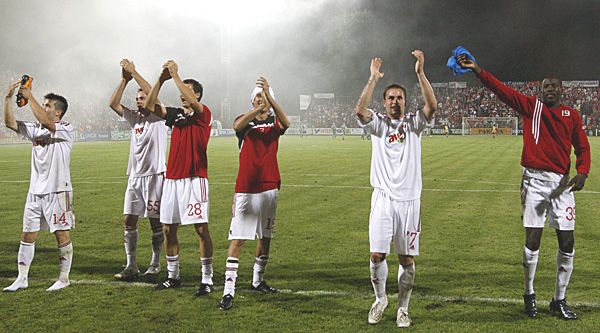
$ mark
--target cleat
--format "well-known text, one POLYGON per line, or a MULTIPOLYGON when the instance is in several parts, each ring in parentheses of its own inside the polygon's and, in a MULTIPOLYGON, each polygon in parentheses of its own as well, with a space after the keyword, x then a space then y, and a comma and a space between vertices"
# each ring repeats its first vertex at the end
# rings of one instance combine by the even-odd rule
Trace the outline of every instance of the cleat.
POLYGON ((155 286, 155 290, 162 290, 166 289, 179 288, 181 285, 181 280, 180 278, 178 279, 167 278, 165 281, 155 286))
POLYGON ((377 301, 373 303, 368 315, 368 323, 371 324, 375 324, 379 322, 382 318, 385 310, 388 304, 387 298, 380 302, 377 302, 377 301))
POLYGON ((224 295, 219 303, 219 308, 222 310, 228 310, 232 308, 233 306, 233 299, 234 297, 230 294, 226 294, 228 295, 224 295))
POLYGON ((551 299, 553 300, 550 303, 550 311, 562 319, 569 320, 575 320, 577 319, 577 315, 570 309, 566 302, 566 299, 558 300, 551 299))
POLYGON ((524 310, 525 314, 531 318, 536 318, 538 314, 537 306, 536 303, 535 294, 531 294, 529 295, 523 295, 524 303, 524 310))
POLYGON ((161 271, 161 269, 160 265, 155 265, 157 266, 150 265, 143 275, 146 276, 154 276, 158 275, 161 271))
POLYGON ((124 270, 119 273, 115 274, 114 277, 116 280, 123 281, 131 281, 137 279, 139 274, 139 269, 135 268, 126 267, 124 270))
POLYGON ((3 289, 3 291, 8 292, 14 292, 20 289, 23 289, 28 288, 28 281, 27 277, 17 277, 13 283, 9 286, 3 289))
POLYGON ((278 290, 269 286, 266 282, 267 281, 263 281, 257 286, 251 285, 251 291, 261 292, 266 293, 276 293, 279 291, 278 290))
POLYGON ((196 290, 195 295, 196 296, 206 296, 212 292, 214 288, 213 287, 212 285, 201 283, 198 289, 196 290))
POLYGON ((411 320, 409 317, 408 313, 405 309, 401 308, 399 308, 397 314, 397 319, 396 321, 397 327, 404 328, 409 327, 411 324, 411 320))
POLYGON ((54 284, 47 289, 45 290, 48 291, 56 291, 64 288, 70 285, 70 281, 68 280, 62 281, 64 280, 57 280, 54 284))

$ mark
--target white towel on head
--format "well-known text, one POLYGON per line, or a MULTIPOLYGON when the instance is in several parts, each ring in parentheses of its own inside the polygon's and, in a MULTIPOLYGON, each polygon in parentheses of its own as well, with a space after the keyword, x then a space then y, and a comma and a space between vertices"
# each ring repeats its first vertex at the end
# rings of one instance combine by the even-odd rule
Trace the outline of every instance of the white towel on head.
MULTIPOLYGON (((250 102, 252 105, 252 102, 256 96, 257 95, 261 93, 263 89, 259 87, 255 87, 251 94, 250 98, 250 102)), ((272 88, 270 87, 269 86, 269 91, 270 95, 274 98, 275 96, 272 88)))
MULTIPOLYGON (((251 106, 255 97, 263 91, 263 89, 259 87, 255 87, 252 93, 251 94, 250 100, 251 106)), ((269 88, 269 92, 271 96, 272 97, 274 98, 275 96, 272 88, 270 86, 269 88)), ((272 107, 268 110, 271 115, 274 111, 272 107)))

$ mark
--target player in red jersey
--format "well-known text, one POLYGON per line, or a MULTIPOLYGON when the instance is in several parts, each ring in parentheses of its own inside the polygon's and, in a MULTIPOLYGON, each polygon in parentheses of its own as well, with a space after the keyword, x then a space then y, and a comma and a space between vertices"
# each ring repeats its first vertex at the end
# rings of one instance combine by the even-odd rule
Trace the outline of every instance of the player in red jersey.
POLYGON ((240 155, 239 160, 240 165, 236 182, 231 224, 229 235, 230 243, 226 265, 224 294, 219 304, 221 309, 226 310, 232 308, 241 249, 246 240, 259 239, 256 249, 256 253, 251 290, 260 292, 273 293, 278 291, 271 287, 262 279, 269 257, 270 242, 272 237, 275 224, 278 191, 281 183, 277 159, 279 137, 285 133, 290 124, 289 120, 284 112, 274 99, 273 93, 267 80, 261 76, 257 80, 257 86, 251 95, 252 110, 238 117, 235 121, 233 127, 239 140, 240 155))
POLYGON ((523 253, 523 261, 525 284, 524 302, 526 314, 534 319, 538 314, 533 284, 538 259, 541 237, 547 216, 550 226, 556 230, 559 248, 557 255, 557 273, 555 293, 549 309, 561 318, 571 320, 578 318, 568 306, 565 299, 565 294, 573 268, 575 212, 574 192, 583 189, 590 168, 591 162, 589 142, 583 129, 582 119, 576 110, 560 103, 562 90, 560 80, 549 76, 542 81, 542 101, 534 96, 526 96, 508 87, 463 54, 456 59, 462 67, 472 69, 484 85, 497 95, 499 99, 520 113, 523 120, 523 148, 521 160, 523 171, 521 190, 522 213, 526 236, 526 242, 523 253), (569 180, 571 145, 575 149, 577 175, 569 180))
POLYGON ((172 128, 171 142, 160 212, 160 220, 164 227, 166 243, 168 277, 164 282, 156 286, 157 290, 180 287, 181 283, 179 272, 179 244, 177 236, 178 225, 193 224, 200 239, 200 250, 202 269, 202 278, 196 296, 207 296, 213 289, 212 277, 213 273, 212 264, 213 246, 208 226, 209 206, 209 192, 207 168, 207 147, 210 136, 212 117, 210 109, 200 102, 203 92, 203 87, 198 81, 191 79, 181 80, 178 71, 178 65, 170 59, 164 64, 160 77, 149 93, 144 107, 167 121, 166 125, 172 128), (181 94, 182 108, 166 107, 158 103, 158 95, 163 83, 172 78, 181 94))

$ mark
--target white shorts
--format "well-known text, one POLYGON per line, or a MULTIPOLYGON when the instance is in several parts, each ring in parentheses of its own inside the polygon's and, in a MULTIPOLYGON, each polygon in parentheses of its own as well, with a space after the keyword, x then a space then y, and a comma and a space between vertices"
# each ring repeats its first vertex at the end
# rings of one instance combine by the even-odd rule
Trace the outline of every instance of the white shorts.
POLYGON ((398 201, 390 199, 382 190, 374 189, 371 202, 371 210, 369 222, 369 231, 370 253, 390 253, 390 243, 393 238, 394 244, 394 248, 397 254, 412 256, 417 256, 419 252, 420 218, 420 199, 405 201, 398 201))
POLYGON ((174 179, 165 179, 163 188, 163 192, 160 213, 160 219, 162 224, 180 224, 184 225, 202 223, 208 223, 209 211, 209 187, 207 178, 193 177, 194 178, 174 179))
POLYGON ((259 193, 235 193, 233 202, 231 226, 229 232, 229 240, 239 239, 248 240, 260 239, 273 237, 276 217, 276 213, 278 190, 273 189, 259 193))
POLYGON ((523 226, 533 228, 544 228, 546 219, 548 218, 550 227, 559 230, 570 231, 575 229, 575 203, 574 194, 566 187, 560 187, 560 182, 544 180, 523 176, 521 186, 521 197, 523 226))
POLYGON ((128 184, 125 193, 123 215, 136 215, 141 217, 160 218, 160 208, 164 177, 164 173, 158 174, 140 177, 130 177, 128 180, 128 184))
POLYGON ((75 217, 72 211, 72 191, 58 192, 40 195, 33 194, 28 192, 24 211, 23 222, 23 232, 36 232, 42 230, 48 230, 52 233, 58 230, 69 230, 75 226, 75 217))

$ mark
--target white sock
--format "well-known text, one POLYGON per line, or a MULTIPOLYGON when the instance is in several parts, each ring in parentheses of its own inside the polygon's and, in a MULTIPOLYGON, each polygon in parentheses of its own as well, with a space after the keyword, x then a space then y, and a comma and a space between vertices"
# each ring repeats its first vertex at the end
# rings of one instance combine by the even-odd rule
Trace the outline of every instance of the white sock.
POLYGON ((399 265, 398 279, 399 293, 398 295, 399 299, 399 308, 402 308, 408 311, 408 308, 413 286, 414 286, 415 272, 415 267, 414 263, 406 266, 399 265))
POLYGON ((136 257, 136 252, 138 236, 138 229, 125 229, 124 234, 124 244, 127 260, 126 268, 130 267, 137 268, 136 257))
POLYGON ((17 261, 18 261, 18 275, 19 277, 27 279, 30 266, 35 254, 35 243, 31 243, 21 242, 20 244, 17 261))
POLYGON ((523 252, 523 263, 525 288, 524 293, 526 295, 534 294, 534 289, 533 285, 538 261, 539 250, 535 251, 530 251, 525 245, 523 252))
POLYGON ((213 278, 213 268, 212 264, 213 258, 211 257, 209 258, 201 258, 202 274, 201 284, 202 283, 212 285, 213 285, 212 276, 213 278))
POLYGON ((167 256, 169 255, 166 256, 167 264, 168 278, 171 279, 179 279, 179 274, 180 276, 179 269, 179 260, 178 255, 172 256, 167 256))
POLYGON ((63 245, 59 246, 59 266, 60 270, 59 277, 59 281, 69 281, 69 275, 72 263, 73 251, 73 244, 69 241, 68 243, 63 245))
POLYGON ((252 284, 255 288, 256 287, 263 281, 263 277, 269 257, 264 255, 255 258, 255 263, 253 267, 253 277, 252 284))
POLYGON ((226 261, 225 282, 224 291, 223 295, 229 294, 233 296, 235 295, 235 287, 239 265, 239 259, 234 257, 228 257, 226 261))
POLYGON ((557 269, 556 288, 554 298, 554 300, 561 300, 565 298, 566 289, 569 283, 570 278, 573 270, 573 263, 574 251, 571 253, 563 253, 560 249, 557 253, 557 269))
POLYGON ((162 230, 162 226, 160 226, 160 228, 153 229, 152 240, 152 257, 150 265, 155 267, 159 266, 160 262, 160 255, 162 247, 164 240, 164 235, 162 230))
POLYGON ((386 283, 388 272, 387 260, 382 261, 377 263, 370 262, 371 282, 373 287, 377 302, 387 299, 386 290, 386 283))

